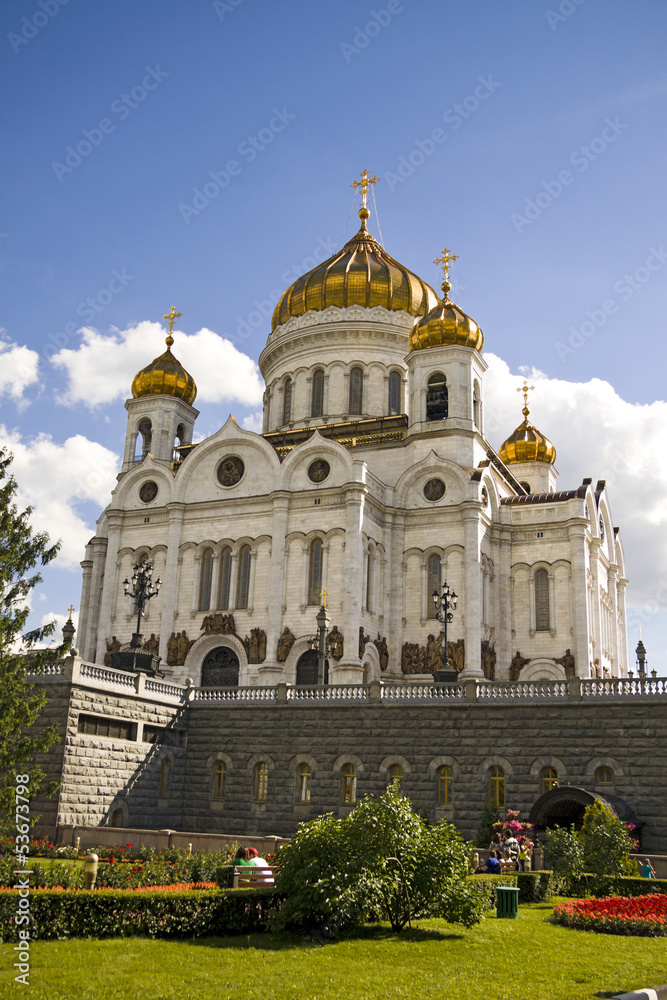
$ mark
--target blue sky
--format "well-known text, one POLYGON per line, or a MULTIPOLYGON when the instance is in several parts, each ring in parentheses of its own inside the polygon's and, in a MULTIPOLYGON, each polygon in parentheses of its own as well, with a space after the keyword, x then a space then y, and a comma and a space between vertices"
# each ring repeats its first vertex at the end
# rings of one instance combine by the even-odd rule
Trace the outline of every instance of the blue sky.
POLYGON ((532 416, 558 447, 563 489, 590 475, 610 482, 612 508, 624 534, 634 609, 632 647, 641 622, 653 666, 667 662, 667 583, 662 583, 666 475, 660 464, 664 454, 665 194, 667 8, 657 0, 562 0, 558 3, 412 0, 277 4, 262 0, 104 2, 17 1, 0 10, 0 51, 5 127, 0 224, 1 327, 0 420, 16 456, 15 472, 39 523, 65 539, 67 551, 34 599, 35 620, 80 600, 76 549, 90 535, 113 482, 113 457, 123 448, 124 404, 134 371, 157 354, 158 332, 149 326, 174 304, 183 312, 175 348, 200 385, 199 434, 215 432, 230 411, 252 428, 260 389, 253 367, 268 334, 271 302, 298 273, 332 252, 356 229, 350 183, 364 167, 379 175, 371 228, 394 256, 433 284, 440 283, 433 260, 446 244, 460 255, 454 269, 454 296, 485 330, 485 349, 498 358, 487 393, 488 435, 496 447, 521 419, 514 387, 525 370, 538 380, 532 416))

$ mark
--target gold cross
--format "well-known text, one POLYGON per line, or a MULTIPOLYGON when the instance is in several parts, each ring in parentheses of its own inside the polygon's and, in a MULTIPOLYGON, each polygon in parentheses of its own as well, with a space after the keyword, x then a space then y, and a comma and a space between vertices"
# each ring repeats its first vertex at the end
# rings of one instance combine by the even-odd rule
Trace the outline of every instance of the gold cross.
POLYGON ((164 315, 163 319, 169 321, 169 335, 166 341, 168 347, 171 347, 174 341, 172 337, 174 320, 182 316, 182 312, 176 312, 176 307, 172 305, 170 312, 164 315))
POLYGON ((76 610, 75 609, 71 604, 70 607, 68 609, 69 620, 71 620, 72 613, 76 610))
POLYGON ((379 179, 377 176, 370 177, 368 170, 364 169, 361 174, 361 179, 353 181, 351 185, 354 189, 361 188, 362 207, 366 208, 367 203, 368 189, 370 184, 375 185, 379 179))
POLYGON ((528 386, 527 380, 524 379, 523 386, 517 387, 516 391, 523 393, 524 397, 524 406, 522 412, 527 419, 529 414, 529 410, 527 406, 528 392, 535 389, 534 385, 528 386))
POLYGON ((321 599, 322 603, 322 607, 326 607, 326 598, 331 595, 324 589, 320 595, 319 595, 321 599))
POLYGON ((448 278, 450 264, 458 258, 458 254, 452 254, 448 248, 444 248, 442 255, 434 260, 434 263, 443 265, 443 270, 446 281, 448 278))

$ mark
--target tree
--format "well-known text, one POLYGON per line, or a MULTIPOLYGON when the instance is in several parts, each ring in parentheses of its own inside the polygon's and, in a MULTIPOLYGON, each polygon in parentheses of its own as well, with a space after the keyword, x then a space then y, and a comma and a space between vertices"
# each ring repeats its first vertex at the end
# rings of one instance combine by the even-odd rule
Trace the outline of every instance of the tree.
POLYGON ((45 774, 33 760, 37 754, 44 753, 59 740, 56 724, 39 732, 29 732, 46 701, 46 696, 28 681, 26 673, 42 673, 47 664, 53 663, 66 652, 66 644, 51 648, 41 648, 37 646, 54 634, 55 622, 22 635, 30 609, 28 599, 31 592, 42 579, 40 572, 32 573, 37 565, 45 566, 56 557, 61 543, 51 544, 45 532, 34 533, 29 521, 32 508, 19 511, 16 502, 17 484, 9 472, 12 456, 0 448, 0 832, 7 834, 15 832, 17 774, 28 774, 29 797, 34 798, 40 790, 51 794, 56 786, 50 785, 43 789, 45 774))
POLYGON ((586 809, 579 837, 582 849, 584 870, 593 874, 618 876, 631 873, 636 875, 636 866, 629 861, 629 854, 636 846, 635 840, 629 835, 627 826, 614 812, 599 801, 595 801, 586 809))
POLYGON ((346 818, 338 820, 329 814, 300 825, 293 839, 281 848, 279 855, 280 872, 277 887, 284 896, 282 907, 274 922, 274 928, 306 927, 332 937, 341 927, 380 917, 387 919, 394 930, 399 930, 414 917, 433 915, 470 926, 480 919, 482 902, 466 878, 470 868, 470 851, 455 828, 444 821, 431 827, 413 810, 411 804, 392 786, 380 797, 366 796, 346 818))

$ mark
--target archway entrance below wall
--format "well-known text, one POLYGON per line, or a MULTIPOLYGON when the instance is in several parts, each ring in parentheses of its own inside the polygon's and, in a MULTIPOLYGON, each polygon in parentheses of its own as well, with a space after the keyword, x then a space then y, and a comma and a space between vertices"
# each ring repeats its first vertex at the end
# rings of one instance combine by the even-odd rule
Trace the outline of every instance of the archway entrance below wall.
MULTIPOLYGON (((305 651, 298 659, 296 669, 296 685, 315 686, 318 682, 318 670, 319 656, 317 650, 312 649, 305 651)), ((324 683, 328 685, 328 661, 325 661, 325 670, 324 683)))
POLYGON ((624 822, 633 824, 637 828, 632 834, 639 836, 641 826, 632 807, 624 800, 616 796, 603 796, 575 786, 564 785, 553 788, 541 796, 532 806, 528 819, 535 827, 535 832, 539 835, 556 826, 568 828, 573 825, 578 830, 581 826, 586 808, 597 800, 609 808, 624 822))
POLYGON ((210 651, 202 663, 201 686, 206 687, 238 686, 239 678, 239 661, 237 655, 231 648, 224 646, 219 646, 210 651))

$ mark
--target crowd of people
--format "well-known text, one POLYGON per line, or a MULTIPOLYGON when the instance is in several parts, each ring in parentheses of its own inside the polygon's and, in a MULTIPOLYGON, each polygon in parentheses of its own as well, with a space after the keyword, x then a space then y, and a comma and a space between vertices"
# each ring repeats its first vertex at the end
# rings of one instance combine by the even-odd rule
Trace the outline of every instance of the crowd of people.
POLYGON ((498 874, 504 871, 526 871, 530 856, 530 848, 532 844, 528 837, 521 836, 518 841, 510 831, 503 833, 494 833, 491 842, 487 860, 478 866, 474 873, 498 874))

